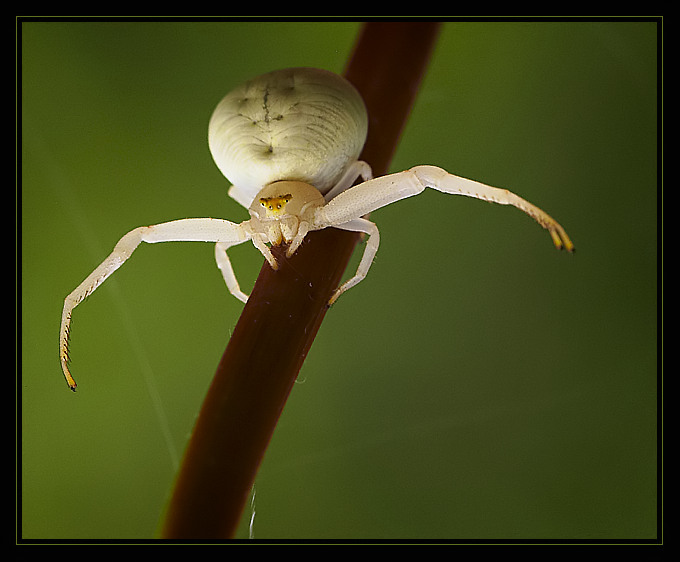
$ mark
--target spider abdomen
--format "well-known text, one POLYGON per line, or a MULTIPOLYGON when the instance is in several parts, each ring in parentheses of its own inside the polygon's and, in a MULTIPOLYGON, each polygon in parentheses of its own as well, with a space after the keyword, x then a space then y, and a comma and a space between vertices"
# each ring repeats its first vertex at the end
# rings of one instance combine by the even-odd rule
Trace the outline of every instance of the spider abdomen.
POLYGON ((264 186, 277 180, 294 180, 309 183, 325 194, 334 185, 349 165, 357 159, 365 141, 367 130, 367 116, 363 101, 352 85, 343 78, 329 71, 311 68, 292 68, 265 74, 248 81, 225 96, 217 106, 211 118, 209 128, 209 146, 214 159, 221 172, 251 201, 264 186))

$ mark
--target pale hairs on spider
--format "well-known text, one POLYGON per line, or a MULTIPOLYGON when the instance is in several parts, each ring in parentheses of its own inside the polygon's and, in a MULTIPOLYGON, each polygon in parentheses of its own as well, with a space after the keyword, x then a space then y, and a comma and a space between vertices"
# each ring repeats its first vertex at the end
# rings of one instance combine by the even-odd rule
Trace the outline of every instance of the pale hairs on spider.
POLYGON ((215 243, 215 259, 230 292, 244 303, 249 298, 240 288, 226 252, 232 246, 251 240, 274 270, 279 266, 268 245, 288 244, 286 256, 293 256, 308 232, 331 227, 368 234, 366 246, 355 275, 341 285, 330 298, 330 305, 344 292, 365 278, 378 248, 379 235, 376 225, 363 217, 374 210, 424 191, 427 187, 449 194, 463 195, 519 208, 548 230, 556 247, 573 251, 573 245, 563 228, 544 211, 511 192, 452 175, 439 167, 424 165, 374 179, 368 164, 357 160, 366 139, 368 120, 363 100, 353 86, 343 78, 328 71, 310 68, 291 68, 261 75, 238 87, 220 101, 209 122, 209 148, 219 169, 232 184, 228 194, 248 210, 251 218, 239 224, 217 218, 191 218, 136 228, 122 237, 110 255, 65 299, 61 322, 59 350, 63 373, 70 388, 75 391, 76 384, 69 370, 68 336, 73 309, 128 259, 141 242, 196 241, 215 243), (360 176, 364 182, 352 186, 360 176))

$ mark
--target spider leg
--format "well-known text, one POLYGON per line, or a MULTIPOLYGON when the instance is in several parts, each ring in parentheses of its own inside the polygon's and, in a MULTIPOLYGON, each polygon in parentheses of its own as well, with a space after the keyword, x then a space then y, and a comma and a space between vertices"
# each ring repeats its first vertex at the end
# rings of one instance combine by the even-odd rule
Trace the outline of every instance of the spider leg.
POLYGON ((324 200, 329 201, 339 194, 350 188, 359 176, 365 181, 372 179, 372 171, 370 166, 364 161, 356 161, 350 165, 338 182, 329 191, 324 194, 324 200))
POLYGON ((463 195, 501 204, 515 206, 533 218, 544 228, 548 230, 555 246, 559 249, 565 248, 569 252, 574 251, 574 246, 563 228, 549 215, 539 208, 508 190, 488 186, 475 181, 455 176, 438 167, 430 166, 418 166, 405 171, 372 179, 341 192, 315 211, 312 229, 316 230, 331 227, 362 232, 369 234, 366 248, 356 274, 339 288, 328 303, 332 304, 345 291, 360 282, 367 274, 378 247, 378 231, 376 226, 368 220, 360 218, 377 209, 405 198, 419 194, 428 187, 449 194, 463 195))
POLYGON ((368 235, 364 252, 359 264, 355 275, 340 286, 333 295, 329 301, 328 306, 332 305, 338 298, 343 293, 356 285, 365 278, 368 272, 379 247, 379 232, 377 226, 368 219, 358 218, 339 225, 334 226, 340 229, 364 233, 368 235))
POLYGON ((217 265, 221 272, 224 280, 231 294, 244 303, 246 303, 249 296, 242 292, 228 256, 227 251, 234 244, 219 242, 215 244, 215 257, 217 265))
POLYGON ((247 210, 252 202, 253 197, 235 185, 232 185, 228 191, 228 195, 238 203, 247 210))
POLYGON ((408 171, 414 174, 423 185, 445 193, 463 195, 504 205, 511 205, 521 210, 531 217, 550 233, 553 242, 557 249, 565 249, 569 252, 574 252, 574 245, 561 225, 541 209, 517 195, 505 189, 492 187, 472 180, 453 175, 440 168, 433 166, 417 166, 408 171))
POLYGON ((377 209, 407 197, 421 193, 426 188, 410 170, 375 178, 350 188, 339 194, 317 210, 314 220, 316 228, 324 228, 329 226, 341 228, 343 224, 368 214, 377 209))
POLYGON ((185 219, 149 226, 137 228, 124 235, 116 245, 112 253, 73 291, 65 298, 61 321, 59 352, 63 373, 70 388, 75 391, 76 383, 68 369, 69 353, 68 348, 71 318, 74 308, 88 296, 129 258, 141 242, 154 243, 172 241, 195 241, 224 243, 232 245, 245 241, 249 236, 243 226, 225 220, 205 218, 201 219, 185 219))
POLYGON ((501 204, 515 206, 536 220, 541 226, 549 231, 554 244, 559 249, 565 248, 569 252, 574 251, 574 246, 562 226, 544 211, 508 190, 489 186, 475 181, 452 175, 440 168, 433 166, 418 166, 405 171, 372 179, 342 192, 318 210, 316 219, 317 223, 324 226, 335 226, 367 214, 377 209, 402 199, 419 194, 427 187, 449 194, 463 195, 501 204))

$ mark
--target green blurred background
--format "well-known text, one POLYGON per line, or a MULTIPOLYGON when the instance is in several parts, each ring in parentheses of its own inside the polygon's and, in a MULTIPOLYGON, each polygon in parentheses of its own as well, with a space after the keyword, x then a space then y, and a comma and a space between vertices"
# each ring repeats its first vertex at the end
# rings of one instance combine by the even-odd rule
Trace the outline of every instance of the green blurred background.
MULTIPOLYGON (((381 248, 368 278, 330 310, 289 399, 256 481, 254 538, 629 539, 657 536, 657 153, 657 25, 653 22, 487 22, 447 22, 391 169, 428 164, 517 192, 561 221, 578 248, 574 257, 554 250, 548 235, 518 210, 430 192, 373 213, 381 233, 381 248)), ((259 73, 290 66, 314 66, 342 72, 360 24, 351 22, 24 22, 21 26, 21 349, 20 506, 24 539, 153 539, 201 401, 242 307, 226 290, 208 243, 146 245, 74 314, 71 352, 78 393, 68 392, 58 362, 58 330, 63 298, 102 261, 123 234, 137 226, 186 217, 248 218, 246 212, 226 196, 228 185, 213 163, 207 147, 207 122, 216 103, 236 84, 259 73)), ((241 286, 249 290, 264 259, 250 244, 231 252, 241 286)), ((238 537, 247 537, 248 508, 238 537)))

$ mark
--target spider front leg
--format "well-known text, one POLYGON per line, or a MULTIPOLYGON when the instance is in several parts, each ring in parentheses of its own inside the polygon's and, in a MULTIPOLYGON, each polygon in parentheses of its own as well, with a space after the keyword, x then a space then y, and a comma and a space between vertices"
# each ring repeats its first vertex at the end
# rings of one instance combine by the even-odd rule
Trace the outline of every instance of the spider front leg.
POLYGON ((559 223, 544 211, 521 197, 505 189, 492 187, 476 181, 453 175, 440 168, 433 166, 418 166, 402 173, 410 173, 416 176, 421 184, 425 187, 429 187, 445 193, 472 197, 504 205, 511 205, 521 210, 530 216, 544 228, 549 231, 554 244, 557 249, 565 249, 570 253, 574 251, 574 245, 565 231, 559 223))
POLYGON ((60 361, 65 378, 70 388, 75 391, 76 383, 71 374, 68 366, 69 358, 68 348, 71 318, 74 308, 95 290, 129 258, 141 242, 153 243, 173 241, 194 241, 223 243, 232 245, 246 241, 248 237, 246 229, 241 225, 219 219, 202 218, 204 219, 184 219, 156 225, 137 228, 126 234, 116 245, 112 253, 72 292, 65 298, 61 321, 59 349, 60 361))
POLYGON ((574 252, 574 245, 560 224, 544 211, 508 190, 493 187, 471 180, 452 175, 440 168, 432 166, 418 166, 405 171, 373 179, 346 190, 339 194, 317 210, 315 218, 315 229, 330 227, 334 227, 365 232, 371 236, 356 275, 340 287, 330 300, 330 305, 345 291, 360 282, 366 275, 377 250, 378 238, 377 228, 367 220, 359 218, 377 209, 402 199, 419 194, 428 187, 449 194, 463 195, 501 204, 515 206, 533 218, 544 228, 548 230, 555 246, 559 249, 565 248, 569 252, 574 252))
POLYGON ((562 226, 544 211, 508 190, 489 186, 476 181, 452 175, 440 168, 433 166, 418 166, 405 171, 373 179, 346 190, 330 201, 323 207, 321 220, 331 226, 351 220, 394 202, 421 193, 427 187, 449 194, 462 195, 505 205, 511 205, 521 210, 533 218, 544 228, 548 230, 555 246, 559 249, 563 248, 570 252, 574 251, 574 246, 562 226))

